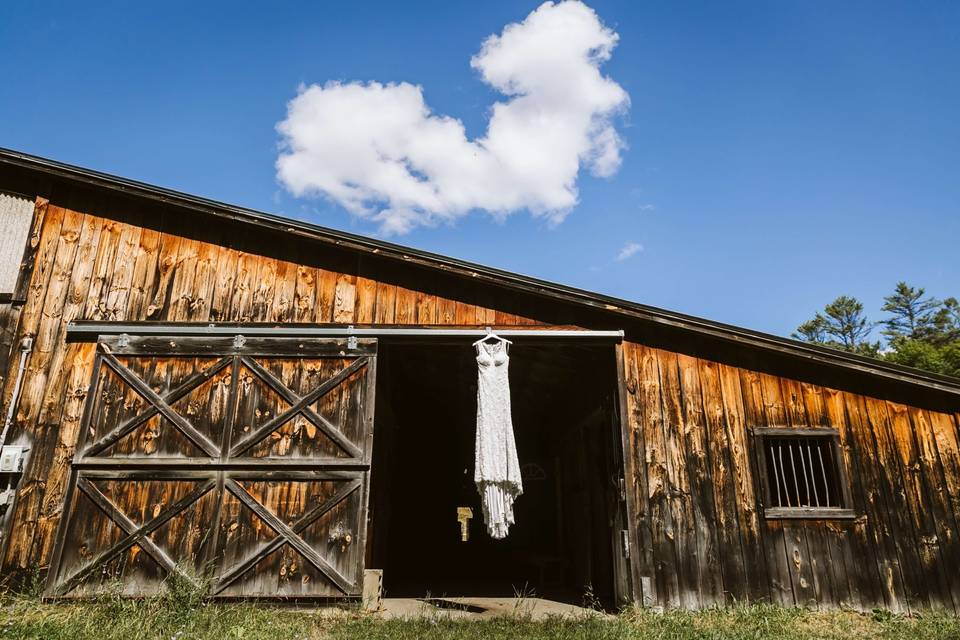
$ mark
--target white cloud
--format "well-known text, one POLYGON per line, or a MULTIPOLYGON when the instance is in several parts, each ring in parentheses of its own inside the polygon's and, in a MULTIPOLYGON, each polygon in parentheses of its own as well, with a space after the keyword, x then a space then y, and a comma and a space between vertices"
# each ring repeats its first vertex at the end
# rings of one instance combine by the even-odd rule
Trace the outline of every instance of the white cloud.
POLYGON ((638 253, 643 251, 644 247, 640 244, 635 242, 627 242, 619 251, 616 257, 616 261, 623 261, 628 259, 638 253))
POLYGON ((599 176, 610 176, 618 170, 623 143, 612 120, 629 105, 629 97, 618 84, 600 73, 599 66, 609 58, 619 36, 602 24, 594 11, 579 1, 545 2, 522 22, 507 25, 501 34, 488 37, 470 65, 507 99, 493 104, 485 136, 470 141, 460 120, 433 113, 425 103, 421 87, 405 83, 356 82, 303 86, 289 103, 287 117, 276 126, 281 136, 281 151, 277 161, 278 181, 295 196, 326 196, 360 217, 378 222, 383 233, 404 233, 415 227, 453 221, 475 210, 484 210, 499 218, 523 209, 558 224, 578 202, 577 177, 582 166, 599 176))

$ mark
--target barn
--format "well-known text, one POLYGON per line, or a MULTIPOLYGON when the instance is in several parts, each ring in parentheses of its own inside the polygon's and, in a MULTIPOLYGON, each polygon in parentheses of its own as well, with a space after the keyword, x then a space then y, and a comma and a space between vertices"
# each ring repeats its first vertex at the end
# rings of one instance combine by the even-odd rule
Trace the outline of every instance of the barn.
POLYGON ((960 381, 597 294, 177 192, 5 149, 0 154, 0 374, 2 378, 2 571, 8 582, 39 575, 49 598, 83 598, 110 587, 132 596, 158 592, 172 575, 207 585, 210 598, 355 600, 378 574, 387 596, 539 594, 559 600, 690 608, 749 601, 822 608, 960 609, 960 381), (473 342, 492 332, 511 340, 510 390, 524 494, 516 501, 516 524, 504 541, 485 535, 473 481, 477 372, 473 342))

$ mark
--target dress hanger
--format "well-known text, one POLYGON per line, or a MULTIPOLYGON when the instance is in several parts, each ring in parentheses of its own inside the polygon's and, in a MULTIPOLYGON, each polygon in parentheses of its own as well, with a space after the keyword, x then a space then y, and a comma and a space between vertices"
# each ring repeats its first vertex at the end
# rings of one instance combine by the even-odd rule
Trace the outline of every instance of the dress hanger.
POLYGON ((484 342, 493 339, 504 343, 508 345, 512 344, 511 341, 498 335, 493 331, 491 327, 486 327, 487 335, 473 343, 475 347, 484 342))

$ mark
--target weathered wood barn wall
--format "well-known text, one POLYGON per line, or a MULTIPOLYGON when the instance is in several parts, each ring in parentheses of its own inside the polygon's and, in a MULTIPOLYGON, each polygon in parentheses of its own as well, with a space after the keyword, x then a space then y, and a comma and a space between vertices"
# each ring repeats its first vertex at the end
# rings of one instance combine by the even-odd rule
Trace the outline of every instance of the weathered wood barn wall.
MULTIPOLYGON (((670 327, 659 333, 611 304, 589 309, 497 288, 435 266, 392 261, 348 247, 314 242, 290 229, 289 234, 211 220, 176 205, 151 203, 89 186, 46 188, 36 204, 36 229, 28 243, 32 265, 26 299, 21 312, 9 311, 0 364, 23 336, 35 337, 9 442, 29 442, 32 449, 4 546, 4 573, 49 567, 94 359, 94 344, 67 342, 66 324, 74 320, 453 326, 624 328, 628 333, 622 352, 626 474, 631 508, 631 558, 636 599, 647 604, 689 608, 747 600, 816 607, 889 608, 906 612, 931 607, 960 611, 960 404, 947 381, 934 390, 906 381, 875 381, 869 372, 779 357, 748 346, 711 347, 708 340, 670 327), (765 516, 754 430, 766 427, 837 430, 855 517, 834 519, 774 519, 765 516)), ((4 370, 3 408, 10 406, 13 357, 4 370)))
POLYGON ((642 512, 640 542, 646 568, 655 578, 659 603, 687 607, 728 600, 768 600, 789 605, 842 605, 856 608, 887 607, 903 611, 934 607, 954 610, 960 598, 960 581, 950 567, 960 566, 956 515, 960 513, 960 453, 957 436, 957 416, 783 378, 631 343, 625 347, 634 489, 642 512), (856 515, 855 519, 768 519, 764 517, 752 428, 775 426, 838 429, 856 515))

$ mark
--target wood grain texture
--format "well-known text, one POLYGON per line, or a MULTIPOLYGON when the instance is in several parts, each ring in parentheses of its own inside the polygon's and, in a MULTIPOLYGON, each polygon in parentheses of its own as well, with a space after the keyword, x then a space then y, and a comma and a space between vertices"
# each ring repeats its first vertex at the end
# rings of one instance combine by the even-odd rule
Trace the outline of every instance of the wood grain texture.
POLYGON ((725 600, 720 556, 721 552, 717 538, 717 528, 714 524, 717 518, 710 462, 710 449, 707 442, 707 424, 703 405, 697 359, 680 354, 677 359, 680 378, 684 428, 682 434, 687 454, 687 471, 689 475, 691 502, 698 553, 698 586, 699 604, 713 603, 722 604, 725 600))
POLYGON ((627 432, 627 444, 625 455, 630 457, 635 475, 626 479, 627 490, 632 493, 635 516, 634 528, 638 532, 633 543, 638 550, 633 554, 635 564, 639 565, 635 570, 641 580, 639 595, 643 604, 652 605, 659 602, 657 590, 657 570, 653 545, 652 517, 649 486, 649 467, 647 455, 647 443, 643 429, 645 409, 643 390, 639 383, 639 345, 627 342, 623 347, 624 386, 627 393, 627 407, 625 425, 627 432))
POLYGON ((664 430, 664 415, 656 350, 643 347, 638 350, 638 385, 645 410, 643 414, 642 436, 646 446, 645 463, 648 475, 648 491, 647 500, 650 506, 651 536, 656 574, 656 590, 664 606, 676 607, 681 605, 679 562, 672 511, 670 507, 671 489, 667 458, 668 454, 664 430))
POLYGON ((745 591, 747 599, 754 601, 768 600, 769 592, 765 584, 767 572, 763 549, 765 545, 760 532, 760 504, 757 498, 757 485, 755 471, 756 456, 748 436, 748 429, 753 426, 745 417, 739 371, 726 365, 718 364, 721 397, 724 407, 726 430, 730 448, 735 500, 737 507, 737 520, 739 524, 747 584, 745 591))
POLYGON ((708 485, 714 507, 717 536, 720 572, 723 596, 719 603, 743 599, 746 580, 731 463, 725 412, 722 399, 718 369, 715 363, 696 361, 691 367, 687 384, 692 387, 694 377, 701 391, 699 399, 692 392, 688 397, 689 411, 703 410, 704 439, 707 456, 704 482, 708 485))
POLYGON ((661 351, 657 353, 659 379, 662 387, 661 400, 663 411, 662 427, 664 435, 668 505, 678 561, 677 572, 680 605, 686 608, 696 607, 701 598, 699 582, 701 558, 688 472, 689 464, 684 436, 688 428, 683 417, 679 372, 676 354, 661 351))
POLYGON ((18 358, 18 351, 16 343, 17 329, 21 310, 21 306, 8 303, 0 303, 0 390, 5 388, 6 377, 10 368, 10 362, 18 358))

